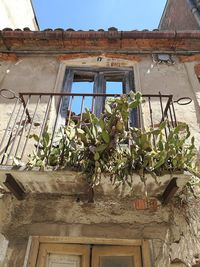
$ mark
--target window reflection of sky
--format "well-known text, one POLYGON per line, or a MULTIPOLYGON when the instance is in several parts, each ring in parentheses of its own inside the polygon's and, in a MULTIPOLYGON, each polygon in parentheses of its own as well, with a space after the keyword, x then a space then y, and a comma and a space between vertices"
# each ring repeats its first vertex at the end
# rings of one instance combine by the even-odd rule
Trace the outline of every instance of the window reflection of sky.
MULTIPOLYGON (((72 89, 71 93, 87 93, 92 94, 93 92, 93 90, 94 82, 73 82, 72 89)), ((108 81, 110 82, 106 82, 106 93, 109 94, 122 94, 123 90, 122 89, 122 82, 112 82, 108 81)), ((75 97, 74 97, 72 105, 72 111, 77 114, 77 115, 81 113, 82 96, 77 96, 75 97)), ((83 113, 86 107, 90 109, 91 111, 92 105, 92 97, 85 97, 84 102, 83 113)))
MULTIPOLYGON (((93 92, 93 88, 94 82, 73 82, 72 89, 72 93, 88 93, 92 94, 93 92)), ((77 115, 81 113, 82 96, 77 96, 75 97, 74 97, 72 105, 72 111, 76 113, 77 115)), ((83 112, 87 106, 90 110, 92 106, 92 97, 85 97, 84 99, 84 103, 83 112)))

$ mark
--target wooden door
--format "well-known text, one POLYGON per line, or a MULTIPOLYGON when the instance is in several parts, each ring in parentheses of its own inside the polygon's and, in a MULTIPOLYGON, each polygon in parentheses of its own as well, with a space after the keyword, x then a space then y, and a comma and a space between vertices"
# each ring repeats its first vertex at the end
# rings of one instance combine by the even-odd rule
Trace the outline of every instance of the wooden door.
POLYGON ((55 244, 43 243, 40 245, 39 252, 36 267, 142 267, 141 252, 141 248, 138 246, 126 246, 104 245, 86 245, 64 244, 55 244))

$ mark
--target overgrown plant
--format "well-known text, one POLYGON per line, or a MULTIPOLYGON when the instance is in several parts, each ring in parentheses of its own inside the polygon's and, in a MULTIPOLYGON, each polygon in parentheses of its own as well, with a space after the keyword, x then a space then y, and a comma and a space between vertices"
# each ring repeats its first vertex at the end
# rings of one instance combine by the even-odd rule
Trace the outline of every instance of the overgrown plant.
POLYGON ((100 118, 93 114, 87 109, 83 115, 83 120, 77 124, 71 120, 70 126, 64 126, 59 129, 52 141, 52 137, 46 128, 40 141, 37 135, 32 136, 39 144, 38 150, 31 155, 28 164, 29 167, 37 166, 44 168, 50 166, 61 168, 71 167, 82 171, 85 175, 90 186, 93 187, 99 183, 103 174, 110 179, 112 183, 116 185, 122 183, 132 186, 133 182, 133 174, 137 172, 142 181, 146 184, 146 173, 151 174, 157 182, 157 177, 167 172, 184 171, 190 171, 193 175, 197 171, 195 162, 196 156, 196 150, 194 144, 194 137, 191 138, 189 128, 186 124, 180 124, 176 127, 170 130, 167 138, 165 137, 164 130, 166 126, 166 122, 161 123, 157 129, 146 130, 132 127, 129 124, 129 115, 131 110, 137 108, 142 100, 141 94, 132 92, 128 95, 123 95, 119 98, 106 100, 105 109, 100 118))

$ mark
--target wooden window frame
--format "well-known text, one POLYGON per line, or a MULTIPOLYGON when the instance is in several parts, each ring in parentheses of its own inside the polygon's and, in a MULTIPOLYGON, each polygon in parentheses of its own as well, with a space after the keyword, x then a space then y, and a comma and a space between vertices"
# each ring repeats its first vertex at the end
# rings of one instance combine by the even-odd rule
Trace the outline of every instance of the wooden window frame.
POLYGON ((129 246, 137 248, 141 251, 142 261, 142 267, 152 267, 153 265, 152 260, 152 256, 150 242, 149 240, 142 240, 120 239, 93 238, 81 237, 59 237, 53 236, 55 237, 47 236, 31 236, 28 242, 26 254, 23 267, 42 267, 46 265, 43 265, 47 257, 47 254, 53 251, 54 253, 63 251, 63 253, 69 252, 71 246, 71 250, 74 255, 81 255, 86 258, 87 250, 92 243, 92 245, 121 246, 129 246), (36 264, 39 258, 39 257, 43 257, 40 265, 36 264), (84 245, 86 249, 85 251, 81 245, 84 245))
POLYGON ((96 245, 98 246, 93 247, 92 254, 92 266, 99 266, 100 258, 103 256, 133 256, 134 262, 134 266, 138 267, 142 267, 142 263, 140 246, 100 246, 96 245))
MULTIPOLYGON (((62 84, 61 91, 67 93, 71 93, 72 91, 73 84, 76 80, 75 76, 79 75, 78 81, 81 82, 87 81, 88 77, 93 77, 92 82, 93 80, 93 93, 97 93, 106 94, 106 86, 107 82, 117 81, 122 83, 122 94, 127 94, 131 91, 135 91, 135 85, 134 70, 129 67, 125 68, 119 67, 120 68, 101 67, 97 68, 93 67, 74 67, 66 66, 63 82, 62 84)), ((69 108, 70 100, 70 96, 65 96, 60 103, 58 108, 59 116, 59 126, 66 123, 66 115, 69 108)), ((103 111, 106 97, 97 97, 95 101, 94 112, 98 118, 103 111)), ((130 121, 131 125, 135 127, 139 127, 138 112, 137 110, 132 110, 130 113, 130 121)), ((88 80, 91 81, 91 78, 88 80)))

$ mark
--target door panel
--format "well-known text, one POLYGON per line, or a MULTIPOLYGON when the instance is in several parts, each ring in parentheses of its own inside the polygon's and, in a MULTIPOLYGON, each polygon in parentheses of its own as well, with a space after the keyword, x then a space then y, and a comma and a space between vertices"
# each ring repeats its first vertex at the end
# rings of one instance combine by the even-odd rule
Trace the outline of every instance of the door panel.
POLYGON ((92 251, 92 267, 142 267, 141 254, 140 248, 139 247, 129 246, 95 246, 92 251))
POLYGON ((134 258, 131 256, 102 256, 100 257, 99 266, 102 267, 134 267, 134 258))
POLYGON ((89 267, 90 251, 90 247, 87 245, 62 244, 54 244, 44 243, 40 245, 38 258, 37 262, 36 267, 89 267))
POLYGON ((47 258, 47 260, 46 267, 81 267, 81 256, 68 255, 50 254, 49 255, 47 258))

